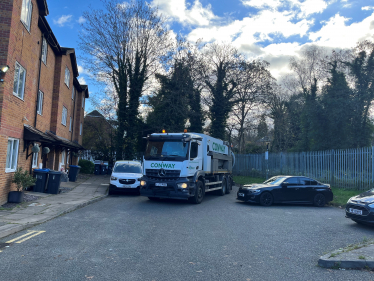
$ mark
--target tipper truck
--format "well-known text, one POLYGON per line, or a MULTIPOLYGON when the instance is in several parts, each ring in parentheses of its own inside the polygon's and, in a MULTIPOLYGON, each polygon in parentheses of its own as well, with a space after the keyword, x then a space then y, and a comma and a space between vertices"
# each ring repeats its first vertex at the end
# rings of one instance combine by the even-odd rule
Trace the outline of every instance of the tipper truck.
POLYGON ((235 157, 229 144, 219 139, 214 138, 204 134, 196 133, 155 133, 147 136, 147 145, 143 160, 143 176, 140 180, 140 195, 146 196, 151 200, 158 200, 162 198, 184 199, 196 204, 201 203, 206 192, 214 191, 222 196, 229 193, 232 189, 233 184, 232 169, 235 161, 235 157))

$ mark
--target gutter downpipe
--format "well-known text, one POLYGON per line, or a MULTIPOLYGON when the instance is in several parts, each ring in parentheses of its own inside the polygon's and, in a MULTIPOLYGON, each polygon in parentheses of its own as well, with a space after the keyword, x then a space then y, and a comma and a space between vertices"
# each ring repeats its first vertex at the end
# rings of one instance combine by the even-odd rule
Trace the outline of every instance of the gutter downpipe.
MULTIPOLYGON (((74 85, 74 80, 73 78, 73 83, 74 99, 73 113, 72 120, 72 124, 71 141, 73 142, 74 129, 75 115, 75 111, 77 96, 76 92, 77 93, 76 89, 74 85)), ((68 163, 72 163, 72 153, 70 153, 70 162, 68 163)))
MULTIPOLYGON (((36 128, 38 111, 39 95, 40 87, 41 69, 42 59, 43 43, 44 37, 44 33, 42 33, 41 44, 40 54, 39 61, 38 81, 37 90, 37 95, 35 112, 34 127, 35 128, 36 128)), ((32 171, 33 157, 31 157, 30 174, 32 174, 32 171)))

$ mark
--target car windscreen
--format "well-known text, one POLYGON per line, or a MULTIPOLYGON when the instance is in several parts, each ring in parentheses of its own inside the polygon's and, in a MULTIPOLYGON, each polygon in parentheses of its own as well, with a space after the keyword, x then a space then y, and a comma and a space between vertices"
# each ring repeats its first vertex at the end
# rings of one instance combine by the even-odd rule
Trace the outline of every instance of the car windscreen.
POLYGON ((114 168, 113 172, 116 173, 142 173, 141 165, 137 164, 125 163, 117 163, 114 168))
POLYGON ((144 157, 145 160, 163 160, 180 161, 187 160, 188 158, 189 142, 184 142, 181 140, 148 140, 146 151, 144 157))
POLYGON ((272 178, 271 178, 268 180, 263 183, 265 184, 278 185, 282 183, 286 178, 287 177, 274 177, 272 178))

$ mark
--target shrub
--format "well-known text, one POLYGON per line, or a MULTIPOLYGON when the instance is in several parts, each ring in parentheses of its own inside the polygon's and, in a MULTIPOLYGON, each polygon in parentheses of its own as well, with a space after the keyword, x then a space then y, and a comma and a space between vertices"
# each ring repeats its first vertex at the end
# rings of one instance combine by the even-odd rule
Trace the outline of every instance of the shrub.
POLYGON ((16 184, 17 191, 22 191, 26 189, 27 187, 32 186, 35 184, 36 180, 36 178, 34 178, 25 170, 23 173, 22 168, 23 167, 19 167, 14 174, 12 182, 16 184))
POLYGON ((89 174, 93 174, 94 172, 94 163, 88 160, 80 159, 78 165, 81 167, 80 172, 80 173, 89 174))

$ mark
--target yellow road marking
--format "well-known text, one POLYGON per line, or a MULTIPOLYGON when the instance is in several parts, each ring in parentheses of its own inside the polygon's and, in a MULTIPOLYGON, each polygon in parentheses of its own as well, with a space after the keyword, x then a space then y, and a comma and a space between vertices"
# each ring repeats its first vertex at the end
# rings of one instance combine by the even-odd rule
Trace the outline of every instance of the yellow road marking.
POLYGON ((39 231, 33 234, 34 235, 29 236, 24 239, 20 241, 14 242, 17 243, 21 243, 31 238, 40 234, 44 233, 46 231, 39 231))
POLYGON ((27 231, 29 232, 25 234, 16 238, 6 242, 7 243, 11 243, 22 238, 31 234, 37 231, 27 231))
POLYGON ((21 243, 33 237, 45 232, 46 231, 27 231, 29 232, 25 234, 13 239, 6 242, 7 243, 13 243, 13 242, 17 243, 21 243), (24 238, 25 237, 27 238, 24 238), (25 239, 22 239, 23 238, 25 239), (21 239, 23 240, 20 240, 21 239), (19 240, 21 241, 18 241, 19 240), (15 242, 16 241, 18 242, 15 242))

